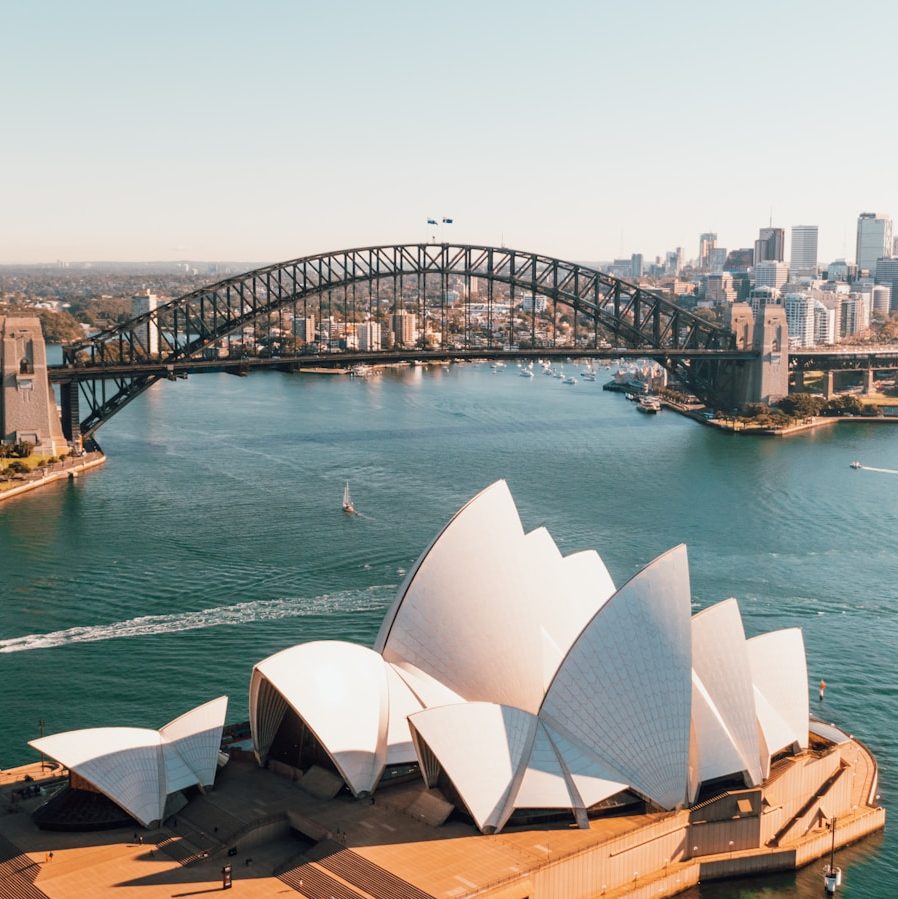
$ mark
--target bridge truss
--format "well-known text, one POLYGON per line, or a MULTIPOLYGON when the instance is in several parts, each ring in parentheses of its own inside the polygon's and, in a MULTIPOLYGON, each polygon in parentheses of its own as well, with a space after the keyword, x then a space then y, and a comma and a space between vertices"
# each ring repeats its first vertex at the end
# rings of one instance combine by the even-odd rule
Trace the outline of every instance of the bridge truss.
POLYGON ((200 360, 221 341, 260 320, 291 309, 295 316, 307 317, 310 299, 342 293, 342 311, 348 321, 377 320, 400 309, 415 313, 422 324, 420 349, 426 349, 426 324, 430 331, 430 345, 438 350, 509 349, 528 344, 530 349, 563 346, 573 351, 597 347, 609 340, 615 347, 644 350, 705 396, 712 390, 719 362, 713 356, 734 351, 733 333, 674 304, 658 294, 583 265, 507 248, 451 244, 405 244, 351 249, 305 257, 253 270, 192 292, 64 349, 64 365, 53 376, 61 384, 64 426, 69 436, 79 430, 85 437, 161 377, 173 377, 192 361, 200 360), (523 341, 501 325, 495 290, 502 284, 512 308, 518 296, 545 297, 551 305, 551 329, 547 312, 538 314, 536 300, 531 301, 529 338, 523 341), (475 327, 470 298, 474 278, 486 284, 486 324, 475 327), (450 280, 465 279, 460 300, 449 301, 450 280), (439 279, 438 302, 427 302, 434 279, 439 279), (357 303, 357 288, 362 285, 369 287, 360 307, 357 303), (386 300, 380 294, 383 281, 393 288, 386 300), (413 300, 403 298, 411 280, 413 300), (559 322, 567 326, 560 342, 559 322))

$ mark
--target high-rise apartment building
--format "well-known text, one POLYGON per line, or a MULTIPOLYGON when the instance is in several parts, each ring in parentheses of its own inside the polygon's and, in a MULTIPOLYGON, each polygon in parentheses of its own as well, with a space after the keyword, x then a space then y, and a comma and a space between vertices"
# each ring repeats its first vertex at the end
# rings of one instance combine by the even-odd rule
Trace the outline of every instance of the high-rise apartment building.
MULTIPOLYGON (((159 331, 155 321, 150 320, 135 329, 134 334, 138 343, 146 352, 150 356, 157 356, 159 352, 159 331)), ((136 317, 146 314, 155 310, 159 304, 157 296, 148 289, 139 294, 132 296, 132 316, 136 317)))
POLYGON ((797 347, 809 347, 814 345, 814 335, 815 321, 814 310, 816 301, 808 295, 803 293, 790 293, 785 296, 784 300, 790 344, 797 347))
POLYGON ((631 270, 630 274, 632 278, 637 279, 642 277, 643 273, 643 268, 644 262, 642 253, 635 253, 631 255, 631 270))
POLYGON ((711 256, 711 252, 716 246, 717 234, 709 232, 700 235, 699 256, 699 262, 700 268, 706 271, 710 268, 711 256))
POLYGON ((875 271, 876 263, 879 258, 890 256, 893 248, 893 224, 891 219, 884 215, 875 213, 861 213, 858 217, 856 251, 856 262, 859 270, 865 270, 871 273, 875 271))
POLYGON ((754 265, 764 261, 783 261, 785 244, 784 229, 769 227, 759 229, 759 237, 754 246, 754 265))
POLYGON ((790 271, 792 275, 800 277, 817 277, 818 226, 799 225, 791 228, 791 244, 790 271))
POLYGON ((391 322, 394 339, 399 346, 410 347, 414 346, 417 338, 416 314, 401 310, 393 313, 391 322))
POLYGON ((316 341, 316 328, 314 315, 306 317, 295 318, 293 324, 293 331, 294 337, 305 343, 310 343, 316 341))
POLYGON ((835 343, 837 338, 837 305, 828 306, 819 300, 815 300, 813 316, 814 322, 814 345, 831 345, 835 343))
POLYGON ((363 352, 378 350, 382 349, 381 334, 381 326, 378 322, 368 321, 357 325, 356 333, 357 339, 358 349, 363 352))
POLYGON ((789 275, 789 270, 787 265, 783 262, 771 260, 759 262, 754 268, 754 278, 756 287, 767 286, 779 289, 787 282, 789 275))

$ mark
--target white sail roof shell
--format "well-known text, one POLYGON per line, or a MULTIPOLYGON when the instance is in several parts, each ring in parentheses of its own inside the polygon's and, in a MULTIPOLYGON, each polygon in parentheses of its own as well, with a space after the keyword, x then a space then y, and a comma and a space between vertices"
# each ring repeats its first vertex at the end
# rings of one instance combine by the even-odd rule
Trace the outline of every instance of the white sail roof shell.
MULTIPOLYGON (((358 796, 369 793, 376 787, 386 764, 413 760, 415 756, 405 717, 421 708, 421 704, 404 682, 377 653, 361 645, 340 641, 315 641, 291 647, 267 658, 254 666, 250 690, 251 725, 257 751, 264 757, 268 747, 260 723, 267 718, 266 703, 286 702, 316 737, 353 793, 358 796), (262 691, 263 678, 274 688, 274 694, 262 691)), ((275 715, 268 724, 276 730, 280 719, 275 715)))
POLYGON ((699 782, 734 774, 746 774, 748 785, 755 786, 761 783, 762 773, 758 750, 758 731, 751 669, 743 626, 736 599, 729 599, 704 609, 692 617, 692 640, 693 668, 698 684, 694 698, 693 725, 695 729, 699 768, 697 774, 699 782), (713 711, 702 708, 707 702, 713 707, 713 711), (713 724, 716 718, 721 727, 713 724))
POLYGON ((478 494, 457 513, 409 572, 380 630, 375 646, 391 664, 421 671, 466 701, 483 701, 512 706, 535 713, 540 707, 546 688, 570 644, 614 588, 598 555, 563 559, 544 528, 525 535, 514 503, 505 481, 498 481, 478 494))
POLYGON ((472 702, 425 710, 411 716, 410 722, 416 739, 423 739, 438 758, 481 831, 493 832, 502 828, 513 810, 513 797, 524 773, 538 724, 536 716, 520 709, 489 703, 472 702), (472 735, 476 735, 477 751, 471 752, 472 735))
POLYGON ((584 629, 560 666, 540 711, 540 717, 561 733, 594 752, 611 769, 620 772, 629 785, 664 808, 675 808, 686 802, 691 710, 691 603, 686 548, 681 545, 658 557, 612 596, 584 629))
POLYGON ((145 826, 163 818, 166 798, 178 790, 197 784, 206 786, 213 784, 228 698, 220 697, 193 710, 158 731, 144 728, 112 727, 84 729, 56 734, 30 741, 29 745, 58 762, 87 781, 145 826))
POLYGON ((761 752, 761 763, 766 774, 771 756, 795 743, 802 749, 808 748, 809 728, 809 707, 807 670, 804 643, 800 628, 789 628, 760 635, 746 641, 756 699, 756 714, 765 744, 761 752))

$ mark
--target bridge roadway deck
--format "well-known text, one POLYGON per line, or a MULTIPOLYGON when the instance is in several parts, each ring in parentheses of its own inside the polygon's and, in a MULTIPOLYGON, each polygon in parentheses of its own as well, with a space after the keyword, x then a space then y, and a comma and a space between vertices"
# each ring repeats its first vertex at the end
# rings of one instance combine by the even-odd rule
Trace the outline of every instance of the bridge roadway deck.
POLYGON ((757 353, 734 350, 623 349, 619 348, 585 349, 564 348, 514 349, 468 349, 380 351, 376 352, 342 352, 264 357, 249 356, 215 359, 184 359, 172 362, 147 361, 124 364, 112 363, 105 365, 48 365, 48 377, 51 382, 60 383, 82 380, 146 376, 172 378, 181 375, 209 372, 243 372, 255 369, 271 368, 290 371, 331 367, 346 368, 356 365, 365 365, 488 360, 573 359, 657 359, 680 359, 751 360, 757 358, 757 353))

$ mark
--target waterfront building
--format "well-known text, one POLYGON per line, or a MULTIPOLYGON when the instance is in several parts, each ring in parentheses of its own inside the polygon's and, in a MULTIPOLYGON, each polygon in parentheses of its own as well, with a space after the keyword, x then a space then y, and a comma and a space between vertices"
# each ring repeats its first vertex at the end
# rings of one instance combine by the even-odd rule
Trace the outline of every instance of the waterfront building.
POLYGON ((316 320, 314 315, 303 317, 298 317, 294 319, 293 326, 293 334, 296 339, 305 343, 313 343, 317 340, 316 325, 316 320))
POLYGON ((893 245, 893 222, 888 216, 877 213, 861 213, 858 218, 856 248, 856 262, 859 272, 874 273, 878 258, 887 257, 891 254, 893 245))
POLYGON ((759 229, 759 238, 755 241, 753 262, 755 266, 764 261, 783 261, 785 242, 783 228, 768 227, 759 229))
POLYGON ((711 259, 711 251, 716 247, 717 233, 708 232, 700 235, 699 252, 699 266, 702 270, 706 271, 710 269, 711 259))
POLYGON ((891 296, 894 302, 889 311, 895 311, 898 306, 898 257, 881 257, 876 261, 875 270, 875 284, 889 287, 891 292, 891 296))
POLYGON ((381 326, 378 322, 370 321, 357 324, 356 333, 357 337, 358 349, 363 352, 378 350, 382 348, 381 331, 381 326))
POLYGON ((790 271, 794 276, 815 278, 817 274, 818 226, 800 225, 792 227, 791 240, 790 271))
POLYGON ((705 784, 760 785, 769 774, 772 758, 808 747, 807 675, 800 631, 791 628, 746 640, 736 600, 725 600, 693 616, 685 546, 667 551, 617 591, 599 555, 592 550, 563 557, 544 527, 525 533, 505 482, 496 482, 463 507, 411 569, 384 620, 373 649, 340 641, 317 641, 288 648, 256 664, 250 681, 250 712, 254 749, 259 763, 304 768, 324 757, 355 796, 372 794, 391 768, 417 762, 426 786, 454 797, 485 834, 501 830, 517 814, 531 819, 552 809, 568 811, 583 829, 600 804, 614 806, 639 796, 653 808, 676 809, 696 800, 705 784))
MULTIPOLYGON (((154 321, 149 321, 144 325, 134 330, 136 340, 148 356, 154 357, 159 355, 159 331, 154 321)), ((132 296, 132 317, 142 316, 156 310, 159 304, 159 298, 148 289, 139 294, 132 296)))
POLYGON ((195 708, 157 730, 129 727, 104 727, 64 732, 29 741, 29 745, 67 768, 70 773, 69 789, 87 795, 98 792, 107 797, 144 827, 158 826, 164 818, 181 810, 187 801, 181 792, 193 786, 209 787, 214 783, 228 699, 223 696, 195 708))
POLYGON ((785 285, 789 277, 789 271, 788 267, 784 262, 769 260, 763 261, 756 265, 754 269, 754 279, 756 287, 762 287, 767 286, 779 289, 785 285))
POLYGON ((415 345, 417 338, 417 316, 413 313, 404 310, 400 310, 393 313, 391 321, 393 337, 397 345, 405 347, 410 347, 415 345))
POLYGON ((805 293, 787 293, 784 299, 790 345, 800 348, 810 347, 814 345, 815 326, 815 300, 805 293))

